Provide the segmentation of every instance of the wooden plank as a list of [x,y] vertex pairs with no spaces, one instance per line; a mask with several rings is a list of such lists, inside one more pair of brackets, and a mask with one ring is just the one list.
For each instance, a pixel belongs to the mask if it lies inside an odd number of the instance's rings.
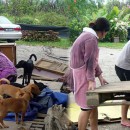
[[38,76],[31,76],[31,79],[36,80],[51,81],[57,82],[57,79],[53,79],[44,77]]
[[60,74],[56,74],[58,73],[51,72],[47,70],[40,69],[40,70],[36,68],[34,68],[32,74],[33,75],[39,77],[43,77],[44,80],[44,78],[47,79],[56,79],[60,78],[63,74],[62,75]]
[[55,61],[53,61],[42,58],[43,59],[41,59],[35,63],[35,67],[36,69],[40,69],[52,72],[57,74],[64,75],[64,74],[67,70],[68,66],[65,64]]
[[39,124],[44,125],[45,124],[42,119],[42,123],[40,120],[40,122],[34,121],[31,122],[34,124]]
[[130,81],[118,81],[120,82],[110,83],[108,84],[95,89],[96,90],[91,90],[86,93],[102,93],[117,92],[130,92]]
[[38,117],[43,117],[43,118],[47,116],[47,114],[38,113],[37,116]]
[[[130,102],[126,101],[128,102],[122,102],[122,100],[130,100],[130,97],[125,94],[130,94],[130,81],[123,81],[121,82],[111,83],[107,85],[97,88],[96,89],[92,91],[92,90],[87,92],[86,94],[87,98],[87,104],[90,106],[109,105],[115,105],[130,104]],[[104,103],[105,101],[109,101],[110,100],[114,100],[114,102],[108,102]]]

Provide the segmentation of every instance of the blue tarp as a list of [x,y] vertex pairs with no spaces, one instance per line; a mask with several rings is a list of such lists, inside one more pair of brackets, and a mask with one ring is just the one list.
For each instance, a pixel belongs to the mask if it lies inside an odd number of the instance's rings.
[[[54,92],[47,87],[48,88],[44,88],[41,93],[41,94],[37,96],[38,97],[32,99],[29,103],[29,104],[24,120],[27,121],[31,121],[37,118],[37,114],[38,112],[43,113],[47,113],[48,108],[52,107],[54,104],[58,104],[58,105],[62,104],[65,107],[67,107],[68,99],[68,95],[64,93],[56,92]],[[4,120],[13,121],[15,121],[15,114],[13,113],[8,113],[8,114]]]

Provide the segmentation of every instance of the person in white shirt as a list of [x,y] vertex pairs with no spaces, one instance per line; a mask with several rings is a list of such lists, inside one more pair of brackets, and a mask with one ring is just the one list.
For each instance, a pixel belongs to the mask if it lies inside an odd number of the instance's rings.
[[[115,70],[117,75],[121,81],[130,81],[130,39],[125,45],[122,50],[117,60],[117,62],[115,66]],[[122,105],[121,112],[121,125],[128,127],[130,127],[130,120],[128,120],[127,116],[129,105]],[[127,96],[130,96],[128,93]]]

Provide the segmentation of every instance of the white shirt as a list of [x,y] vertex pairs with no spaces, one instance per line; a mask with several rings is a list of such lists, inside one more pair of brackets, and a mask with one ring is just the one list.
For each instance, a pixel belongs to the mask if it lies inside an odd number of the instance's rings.
[[118,58],[116,65],[117,66],[121,68],[126,70],[130,70],[130,39],[123,48]]

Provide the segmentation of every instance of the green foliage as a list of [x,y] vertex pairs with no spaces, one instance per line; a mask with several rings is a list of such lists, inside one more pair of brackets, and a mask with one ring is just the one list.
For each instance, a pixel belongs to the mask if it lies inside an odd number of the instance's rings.
[[128,21],[130,21],[130,14],[126,14],[123,19],[123,20],[127,22]]
[[119,0],[108,0],[108,1],[105,7],[106,7],[107,12],[110,13],[114,6],[118,7],[121,11],[122,7],[126,4],[120,2]]
[[122,49],[126,43],[127,42],[112,43],[114,42],[99,42],[98,46],[101,47],[103,47],[115,49]]
[[6,8],[7,12],[11,15],[15,17],[15,21],[18,21],[20,17],[26,14],[31,14],[35,11],[33,9],[33,5],[32,1],[22,0],[10,0],[12,1],[8,1],[8,6]]
[[85,27],[88,23],[88,22],[92,20],[92,13],[95,12],[96,12],[97,8],[96,3],[92,0],[88,1],[84,0],[66,0],[65,2],[67,15],[69,18],[68,27],[69,25],[70,31],[70,41],[73,42],[82,31],[83,27]]
[[127,19],[126,20],[128,19],[124,18],[126,15],[130,14],[130,8],[128,7],[123,7],[123,8],[120,12],[119,17],[118,15],[119,19],[125,19],[123,20]]
[[67,17],[64,16],[55,12],[48,12],[46,13],[42,16],[40,20],[42,22],[39,22],[43,25],[48,25],[61,26],[67,26],[67,21],[68,21]]
[[128,25],[128,22],[122,22],[124,21],[117,19],[119,18],[115,18],[111,20],[110,21],[111,27],[109,33],[107,37],[108,39],[108,41],[113,41],[114,37],[119,37],[120,41],[122,42],[126,41],[128,33],[127,29]]
[[55,0],[55,2],[47,0],[41,0],[43,1],[37,0],[36,1],[35,6],[36,4],[36,11],[38,12],[42,12],[40,11],[45,12],[55,12],[63,15],[67,14],[66,13],[65,9],[66,11],[65,7],[66,9],[65,1],[63,0]]
[[96,13],[96,18],[101,17],[107,17],[108,14],[106,9],[105,6],[99,9],[98,10]]
[[31,42],[27,41],[23,41],[23,40],[16,41],[17,44],[28,45],[38,46],[39,45],[43,46],[47,46],[61,48],[65,48],[66,49],[70,47],[71,45],[69,39],[63,39],[63,38],[59,41],[41,41],[43,42],[39,41],[29,41]]
[[[29,41],[31,42],[27,41],[23,41],[23,40],[16,41],[16,43],[22,45],[20,44],[24,45],[39,46],[37,45],[43,46],[47,46],[61,48],[65,48],[66,49],[71,47],[70,40],[68,39],[62,39],[59,41],[41,41],[43,42],[37,41]],[[99,47],[113,48],[116,49],[122,49],[126,42],[122,43],[118,43],[106,42],[99,42],[98,46],[99,44]]]
[[15,22],[19,23],[28,24],[34,24],[35,19],[33,17],[29,16],[23,16],[25,17],[21,17]]
[[86,23],[81,20],[82,21],[78,21],[75,17],[75,19],[71,20],[71,23],[69,23],[70,31],[70,35],[71,33],[70,37],[70,41],[73,42],[82,31],[84,26],[85,28],[86,24]]
[[0,1],[0,13],[2,14],[6,12],[5,9],[4,3],[3,5]]
[[114,6],[110,13],[106,16],[109,20],[114,19],[112,18],[118,17],[118,16],[120,12],[119,8],[116,6]]
[[110,20],[110,26],[111,24],[110,29],[110,30],[106,36],[104,40],[107,41],[108,41],[112,42],[114,38],[115,37],[119,37],[121,42],[126,41],[128,33],[127,30],[128,24],[129,23],[124,21],[126,20],[120,19],[119,20],[119,16],[122,14],[123,16],[123,14],[119,9],[117,6],[114,6],[110,13],[107,15],[106,14],[106,18]]

